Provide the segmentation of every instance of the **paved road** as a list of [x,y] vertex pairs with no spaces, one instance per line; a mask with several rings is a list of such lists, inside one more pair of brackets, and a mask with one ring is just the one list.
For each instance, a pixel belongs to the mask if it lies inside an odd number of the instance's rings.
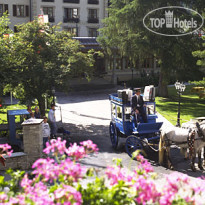
[[[98,168],[102,170],[107,166],[112,164],[112,158],[121,158],[124,166],[129,168],[134,169],[137,164],[136,160],[131,162],[131,161],[125,150],[124,146],[125,140],[120,140],[120,147],[118,151],[113,150],[111,146],[109,135],[110,111],[110,103],[108,99],[109,93],[116,92],[112,90],[104,90],[106,91],[83,92],[73,93],[66,96],[62,93],[57,93],[57,104],[59,107],[57,107],[56,114],[58,120],[61,120],[60,114],[60,106],[62,113],[62,124],[65,128],[71,132],[70,143],[79,142],[85,140],[90,139],[99,146],[99,153],[88,157],[82,163],[87,166],[92,166]],[[189,161],[184,161],[183,156],[180,155],[178,148],[173,148],[171,153],[174,164],[175,170],[182,172],[194,177],[205,176],[205,172],[198,170],[194,173],[190,170]],[[157,153],[150,151],[148,158],[152,165],[155,171],[161,175],[171,173],[172,171],[158,165],[157,162]],[[158,120],[164,122],[163,129],[165,129],[169,126],[173,126],[165,119],[160,114]]]

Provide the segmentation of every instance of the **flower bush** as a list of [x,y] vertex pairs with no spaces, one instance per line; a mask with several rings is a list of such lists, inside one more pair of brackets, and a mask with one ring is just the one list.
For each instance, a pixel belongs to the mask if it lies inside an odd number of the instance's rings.
[[[105,170],[104,175],[99,177],[93,168],[86,168],[81,165],[80,160],[87,155],[98,151],[97,146],[90,140],[82,142],[78,145],[75,143],[66,148],[66,143],[59,138],[50,141],[44,151],[48,157],[44,159],[38,159],[32,166],[33,170],[32,173],[26,173],[23,171],[7,171],[11,176],[11,180],[5,181],[3,176],[0,176],[0,204],[11,205],[25,205],[29,204],[33,205],[79,205],[83,204],[88,205],[119,205],[148,204],[173,205],[177,204],[184,205],[202,205],[205,201],[205,181],[202,179],[193,179],[184,174],[179,173],[175,173],[168,175],[163,178],[158,178],[148,161],[138,154],[136,154],[136,158],[140,163],[133,172],[123,167],[119,158],[116,162],[116,165],[110,166]],[[10,148],[6,145],[0,145],[1,150],[10,154]]]
[[11,146],[7,144],[0,144],[0,162],[4,167],[5,165],[5,161],[6,161],[4,157],[4,155],[6,155],[11,156],[11,155],[13,151],[12,149],[11,151]]

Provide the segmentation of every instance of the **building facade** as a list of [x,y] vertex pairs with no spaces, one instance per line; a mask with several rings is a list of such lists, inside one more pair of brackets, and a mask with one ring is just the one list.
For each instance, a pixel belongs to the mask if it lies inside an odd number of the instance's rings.
[[97,37],[98,33],[97,30],[103,26],[102,19],[107,16],[106,11],[108,4],[108,0],[6,0],[0,0],[0,15],[1,17],[6,10],[8,12],[11,23],[9,27],[16,32],[16,26],[31,21],[41,14],[48,15],[48,19],[50,23],[55,25],[61,23],[61,27],[63,30],[67,30],[79,37]]
[[[81,44],[88,48],[92,48],[96,49],[99,48],[99,44],[97,42],[95,37],[99,36],[98,35],[98,29],[103,27],[102,19],[108,16],[107,9],[110,3],[109,0],[0,0],[0,16],[2,16],[4,12],[8,12],[11,24],[9,26],[12,30],[17,31],[17,26],[23,23],[26,23],[33,20],[41,14],[48,15],[48,20],[52,26],[61,23],[61,29],[66,30],[74,34],[78,40],[80,40]],[[103,75],[106,80],[115,84],[119,81],[126,81],[136,77],[145,72],[150,75],[153,71],[158,73],[159,69],[156,59],[154,59],[152,55],[151,57],[138,62],[134,65],[127,59],[123,57],[119,56],[105,56],[105,59],[96,59],[96,74],[100,76]]]

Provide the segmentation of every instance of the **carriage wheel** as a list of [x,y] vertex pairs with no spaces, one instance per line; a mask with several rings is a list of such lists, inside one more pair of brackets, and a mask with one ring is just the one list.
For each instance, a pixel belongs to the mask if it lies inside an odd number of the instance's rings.
[[143,150],[143,146],[140,140],[140,139],[133,135],[132,135],[128,137],[125,144],[126,151],[130,157],[132,157],[132,153],[136,151],[137,150]]
[[109,130],[110,134],[111,144],[112,142],[112,147],[115,149],[117,149],[118,143],[118,137],[119,139],[116,127],[114,123],[112,122],[110,122]]

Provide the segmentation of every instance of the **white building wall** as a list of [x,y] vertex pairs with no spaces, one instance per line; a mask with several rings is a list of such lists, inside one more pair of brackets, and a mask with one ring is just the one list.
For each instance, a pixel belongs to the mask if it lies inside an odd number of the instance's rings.
[[25,5],[29,6],[30,2],[30,0],[0,0],[0,4],[8,4],[8,11],[11,24],[9,25],[9,29],[10,27],[13,31],[15,25],[19,25],[23,23],[25,23],[29,21],[30,21],[30,17],[21,17],[13,16],[13,5]]
[[[29,22],[31,18],[33,20],[37,15],[41,14],[41,8],[46,7],[52,7],[54,8],[54,12],[55,22],[54,22],[50,24],[55,24],[62,23],[62,29],[66,27],[71,27],[75,28],[78,27],[78,36],[80,37],[84,37],[88,36],[88,29],[91,28],[101,28],[103,25],[101,21],[106,15],[107,17],[106,11],[107,5],[108,0],[99,0],[99,4],[88,4],[88,0],[80,0],[79,4],[71,3],[64,3],[63,0],[56,0],[53,2],[42,2],[42,0],[0,0],[0,4],[8,4],[9,8],[9,16],[11,23],[9,27],[14,30],[14,26],[17,25],[28,22]],[[79,23],[63,23],[64,12],[64,8],[78,8],[79,10],[79,19],[80,19]],[[13,5],[28,5],[29,7],[29,16],[31,11],[31,16],[27,17],[14,17],[13,14]],[[90,9],[97,9],[98,13],[99,23],[89,23],[87,22],[88,18],[88,10]],[[31,5],[31,9],[30,11],[30,3]]]
[[[41,14],[41,9],[44,7],[52,7],[54,8],[54,12],[55,22],[51,24],[55,24],[62,23],[62,29],[66,27],[69,27],[78,28],[78,36],[80,37],[84,37],[88,36],[88,28],[100,28],[104,25],[100,21],[105,17],[106,13],[107,0],[99,0],[99,4],[88,4],[88,0],[80,0],[79,4],[73,3],[64,3],[63,0],[56,0],[53,2],[43,2],[40,0],[33,0],[33,5],[37,4],[36,5],[35,11],[32,13],[35,13],[35,16],[39,14]],[[65,23],[63,22],[64,12],[64,8],[78,8],[79,10],[79,19],[80,19],[79,23]],[[91,9],[97,9],[98,11],[99,23],[87,23],[88,17],[88,10]]]

